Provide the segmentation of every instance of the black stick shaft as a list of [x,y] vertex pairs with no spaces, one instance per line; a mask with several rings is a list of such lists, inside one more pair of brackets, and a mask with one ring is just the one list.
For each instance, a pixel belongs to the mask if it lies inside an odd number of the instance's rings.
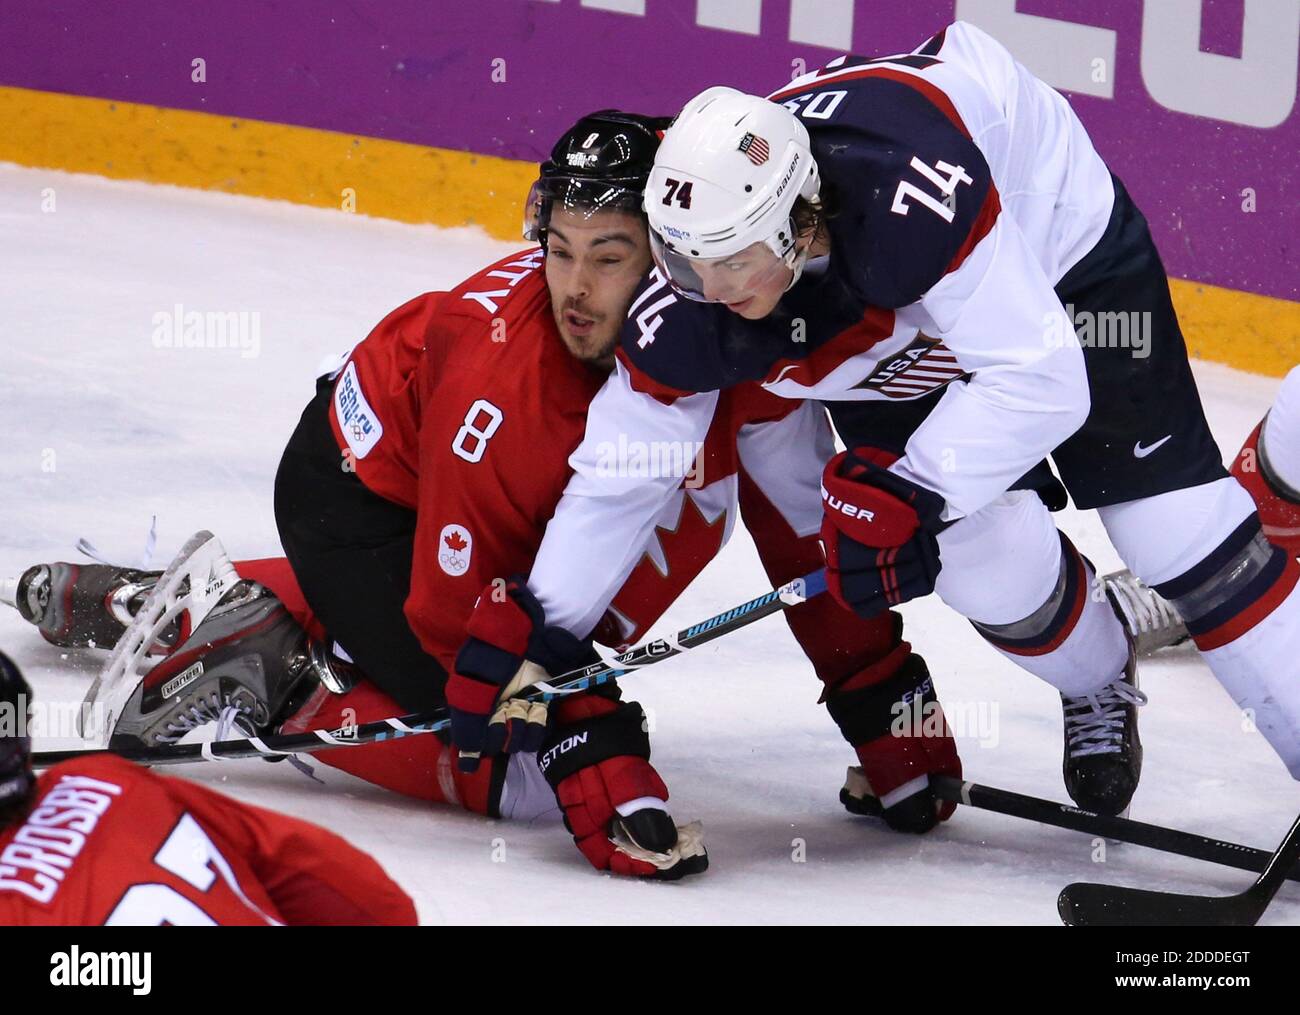
[[[1124,818],[1099,815],[1056,802],[943,776],[932,776],[931,780],[937,795],[942,799],[1027,820],[1130,843],[1162,851],[1257,873],[1263,872],[1274,857],[1273,852],[1196,834]],[[1300,873],[1295,870],[1296,857],[1292,855],[1287,863],[1278,868],[1286,871],[1285,878],[1300,882]]]
[[[163,765],[254,757],[274,757],[370,743],[408,735],[434,733],[450,724],[446,706],[424,713],[412,714],[329,731],[269,735],[263,738],[227,740],[203,744],[142,747],[112,751],[101,749],[80,749],[33,753],[33,766],[41,768],[97,754],[112,753],[141,764]],[[522,696],[532,700],[550,701],[564,693],[572,693],[603,684],[701,645],[826,591],[825,571],[818,571],[679,631],[671,642],[660,639],[629,650],[609,661],[601,661],[551,679],[546,686],[560,693],[542,689]]]

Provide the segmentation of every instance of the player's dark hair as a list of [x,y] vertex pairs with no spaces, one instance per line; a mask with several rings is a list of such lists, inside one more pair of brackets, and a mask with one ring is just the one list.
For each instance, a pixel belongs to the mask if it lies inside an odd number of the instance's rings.
[[791,218],[797,236],[809,235],[813,240],[827,231],[829,221],[839,213],[839,202],[833,186],[823,182],[820,195],[815,203],[801,196],[797,197],[791,211]]
[[580,118],[556,143],[548,160],[540,165],[539,177],[530,193],[525,210],[524,237],[546,245],[547,224],[556,205],[586,217],[608,210],[620,210],[644,217],[641,198],[663,133],[672,118],[647,116],[613,110],[602,110]]
[[27,729],[31,697],[30,687],[16,665],[8,656],[0,652],[0,828],[10,824],[27,813],[30,807],[36,784],[31,763],[31,742]]

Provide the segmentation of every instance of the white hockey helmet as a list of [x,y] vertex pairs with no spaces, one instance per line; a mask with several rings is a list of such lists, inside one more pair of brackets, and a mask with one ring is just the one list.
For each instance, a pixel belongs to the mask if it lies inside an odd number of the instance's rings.
[[[661,271],[678,290],[691,299],[730,303],[767,272],[783,265],[792,272],[791,286],[801,273],[805,253],[795,250],[796,231],[790,214],[798,196],[816,203],[821,179],[810,150],[808,130],[790,110],[766,99],[720,85],[700,93],[685,106],[667,130],[655,157],[644,198],[653,256]],[[731,271],[720,273],[740,285],[712,286],[706,277],[724,262]]]

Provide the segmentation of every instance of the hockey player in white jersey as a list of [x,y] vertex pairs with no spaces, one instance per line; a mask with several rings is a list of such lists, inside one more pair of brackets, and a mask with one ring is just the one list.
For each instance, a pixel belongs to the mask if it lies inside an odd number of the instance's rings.
[[[584,635],[600,616],[670,486],[650,478],[608,475],[598,450],[619,438],[686,443],[707,432],[721,390],[750,379],[785,397],[827,400],[848,448],[824,473],[822,534],[832,594],[864,616],[935,591],[1005,655],[1058,688],[1064,700],[1066,787],[1082,807],[1120,812],[1135,788],[1142,754],[1136,730],[1137,689],[1131,642],[1094,586],[1094,570],[1055,526],[1044,503],[1060,493],[1044,462],[1049,454],[1077,507],[1097,509],[1117,550],[1134,572],[1176,606],[1210,667],[1296,776],[1300,778],[1300,688],[1291,661],[1300,656],[1300,566],[1265,537],[1252,497],[1228,473],[1206,423],[1158,255],[1142,215],[1102,161],[1068,103],[977,28],[958,22],[906,56],[841,59],[764,99],[714,87],[689,102],[664,137],[645,198],[657,266],[631,308],[615,374],[594,402],[566,491],[528,581],[551,623]],[[1098,324],[1133,321],[1138,331],[1102,335]],[[910,788],[928,794],[924,776]]]

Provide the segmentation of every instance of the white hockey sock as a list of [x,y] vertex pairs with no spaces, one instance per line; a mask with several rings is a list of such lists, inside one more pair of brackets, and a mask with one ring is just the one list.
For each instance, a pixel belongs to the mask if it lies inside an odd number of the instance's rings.
[[1096,693],[1122,675],[1128,660],[1129,649],[1122,625],[1100,587],[1095,582],[1095,572],[1087,567],[1087,582],[1082,610],[1077,620],[1062,641],[1049,651],[1038,654],[1028,654],[1010,650],[999,643],[994,631],[979,625],[980,630],[999,652],[1018,665],[1056,688],[1064,695],[1072,697]]
[[1271,614],[1239,638],[1223,646],[1201,653],[1217,678],[1246,715],[1242,730],[1252,735],[1257,731],[1265,737],[1286,766],[1293,778],[1300,779],[1300,678],[1297,674],[1294,661],[1300,658],[1300,585]]
[[1075,548],[1061,537],[1049,512],[1035,494],[1016,490],[949,528],[938,537],[943,565],[935,589],[947,604],[971,620],[984,637],[1007,658],[1070,696],[1095,693],[1120,676],[1126,664],[1129,650],[1121,623]]

